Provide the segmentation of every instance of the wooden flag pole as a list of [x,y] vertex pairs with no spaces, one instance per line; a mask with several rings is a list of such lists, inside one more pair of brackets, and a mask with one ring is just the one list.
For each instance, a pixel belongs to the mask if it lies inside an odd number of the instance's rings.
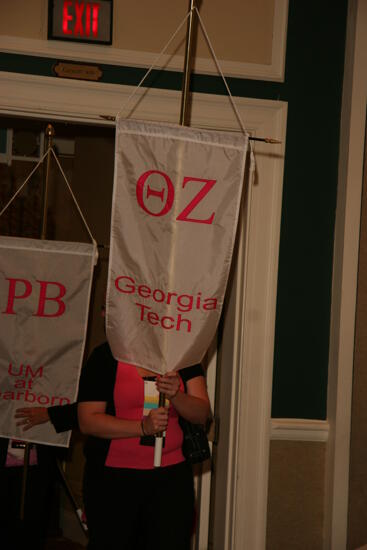
[[192,64],[192,51],[194,39],[194,33],[196,29],[196,5],[195,7],[196,0],[190,0],[190,12],[187,25],[185,53],[184,67],[183,80],[183,84],[181,98],[180,125],[185,126],[189,125],[189,99]]
[[22,477],[21,493],[20,506],[20,520],[23,521],[25,516],[25,503],[27,483],[29,463],[30,451],[30,444],[26,442],[24,450],[24,459]]
[[[190,10],[187,27],[186,37],[185,54],[182,91],[181,98],[180,125],[185,126],[189,125],[189,101],[190,83],[192,63],[192,50],[196,18],[195,0],[190,0]],[[154,467],[161,467],[161,460],[164,434],[162,433],[157,434],[155,439],[154,460]],[[159,407],[165,406],[165,395],[162,393],[159,394]]]
[[[55,131],[51,124],[48,124],[46,129],[47,145],[47,159],[46,174],[43,191],[43,208],[42,223],[41,238],[42,240],[46,239],[47,229],[47,220],[48,198],[49,179],[51,154],[52,142]],[[31,445],[26,442],[24,452],[24,458],[21,489],[20,508],[20,520],[23,521],[25,516],[25,504],[27,488],[27,482],[29,466],[30,452]]]
[[[160,467],[161,465],[161,461],[163,445],[164,434],[165,433],[161,432],[156,435],[155,439],[154,454],[154,467]],[[160,407],[164,407],[165,405],[165,394],[161,393],[159,393],[159,402],[158,406]]]
[[53,138],[55,134],[55,131],[51,124],[48,124],[46,129],[47,145],[48,150],[47,157],[46,174],[43,193],[43,206],[42,227],[41,238],[42,240],[46,239],[47,233],[48,207],[48,202],[49,180],[50,171],[51,151]]

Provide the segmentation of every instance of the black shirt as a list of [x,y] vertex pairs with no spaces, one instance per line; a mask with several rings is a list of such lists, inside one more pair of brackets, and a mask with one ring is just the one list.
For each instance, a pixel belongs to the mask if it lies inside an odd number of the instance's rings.
[[[79,388],[78,402],[102,401],[107,403],[106,408],[106,413],[115,416],[114,393],[114,389],[117,371],[118,362],[114,358],[108,343],[106,342],[94,349],[82,371]],[[84,450],[87,461],[87,466],[101,468],[104,464],[109,450],[110,440],[93,436],[89,436],[86,442]],[[192,378],[205,375],[201,366],[197,364],[178,371],[186,388],[186,382]]]

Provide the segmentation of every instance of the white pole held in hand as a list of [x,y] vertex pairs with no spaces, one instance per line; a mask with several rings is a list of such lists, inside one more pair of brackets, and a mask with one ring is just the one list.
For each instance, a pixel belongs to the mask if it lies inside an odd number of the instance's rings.
[[[154,456],[154,467],[160,467],[161,465],[161,461],[163,445],[164,437],[164,432],[161,432],[156,435],[155,441]],[[164,407],[165,405],[165,396],[162,392],[159,395],[159,407]]]

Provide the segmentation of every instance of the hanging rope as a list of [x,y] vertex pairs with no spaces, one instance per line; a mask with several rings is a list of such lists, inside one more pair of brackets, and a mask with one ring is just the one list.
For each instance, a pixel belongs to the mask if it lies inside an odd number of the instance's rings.
[[[244,134],[249,137],[250,155],[250,172],[255,171],[255,160],[253,148],[250,135],[245,126],[230,90],[229,86],[222,70],[205,26],[196,5],[195,7],[191,8],[161,51],[157,56],[150,67],[128,98],[114,119],[116,120],[123,115],[122,114],[126,109],[138,90],[143,84],[146,79],[153,69],[157,66],[160,59],[179,32],[192,12],[195,11],[198,17],[199,23],[218,71],[223,81],[233,109],[241,129]],[[268,138],[252,138],[260,141],[264,141],[270,143],[279,143],[278,141]],[[105,117],[109,119],[114,117]]]
[[34,173],[35,173],[46,157],[50,153],[52,153],[71,195],[75,205],[83,222],[88,233],[95,247],[97,247],[97,244],[92,234],[84,216],[81,210],[62,167],[53,148],[54,147],[49,147],[23,183],[0,212],[0,218],[3,214],[29,181]]
[[231,104],[236,116],[242,131],[249,139],[250,159],[250,170],[251,178],[253,178],[255,173],[256,165],[255,157],[253,148],[253,144],[251,143],[249,134],[245,127],[237,107],[230,90],[229,86],[222,70],[218,59],[216,55],[208,34],[199,12],[197,8],[194,6],[195,11],[196,11],[201,28],[206,40],[212,56],[215,62],[217,69],[220,74],[225,86],[230,99]]
[[157,56],[150,67],[128,98],[116,116],[116,119],[122,116],[123,110],[124,112],[140,87],[142,86],[144,82],[155,67],[157,67],[160,59],[179,32],[192,12],[195,11],[198,17],[199,23],[215,63],[218,71],[223,81],[230,99],[232,106],[237,118],[242,131],[244,134],[248,135],[248,131],[246,129],[230,90],[229,86],[222,70],[218,59],[216,55],[212,44],[198,9],[195,5],[192,9],[190,9],[184,18],[161,51]]
[[91,232],[87,223],[81,210],[74,194],[59,161],[53,148],[51,147],[51,151],[60,170],[64,178],[66,184],[68,188],[73,200],[76,207],[82,219],[92,241],[95,246],[97,246],[97,244]]
[[248,135],[248,133],[243,122],[237,107],[235,103],[228,84],[220,65],[219,61],[216,55],[208,34],[205,27],[199,12],[195,6],[194,9],[196,11],[200,25],[206,40],[212,56],[215,62],[218,71],[224,83],[231,102],[231,104],[237,117],[239,123],[243,133]]
[[48,149],[43,156],[32,171],[31,172],[23,183],[11,198],[9,201],[1,211],[0,214],[0,218],[3,214],[14,200],[17,196],[22,190],[28,182],[29,180],[38,168],[43,162],[48,153]]
[[157,66],[160,59],[177,35],[188,18],[192,10],[190,10],[186,15],[164,47],[155,59],[153,63],[131,94],[123,105],[119,112],[117,113],[116,118],[121,117],[123,112],[127,107],[130,102],[133,98],[138,90],[142,85],[146,79],[153,69]]

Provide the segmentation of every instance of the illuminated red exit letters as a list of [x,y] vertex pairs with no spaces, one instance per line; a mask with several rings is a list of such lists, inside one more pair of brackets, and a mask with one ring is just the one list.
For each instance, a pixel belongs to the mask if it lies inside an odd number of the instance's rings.
[[82,37],[98,37],[98,29],[100,4],[97,2],[87,2],[75,0],[63,0],[62,30],[64,35],[72,35]]

